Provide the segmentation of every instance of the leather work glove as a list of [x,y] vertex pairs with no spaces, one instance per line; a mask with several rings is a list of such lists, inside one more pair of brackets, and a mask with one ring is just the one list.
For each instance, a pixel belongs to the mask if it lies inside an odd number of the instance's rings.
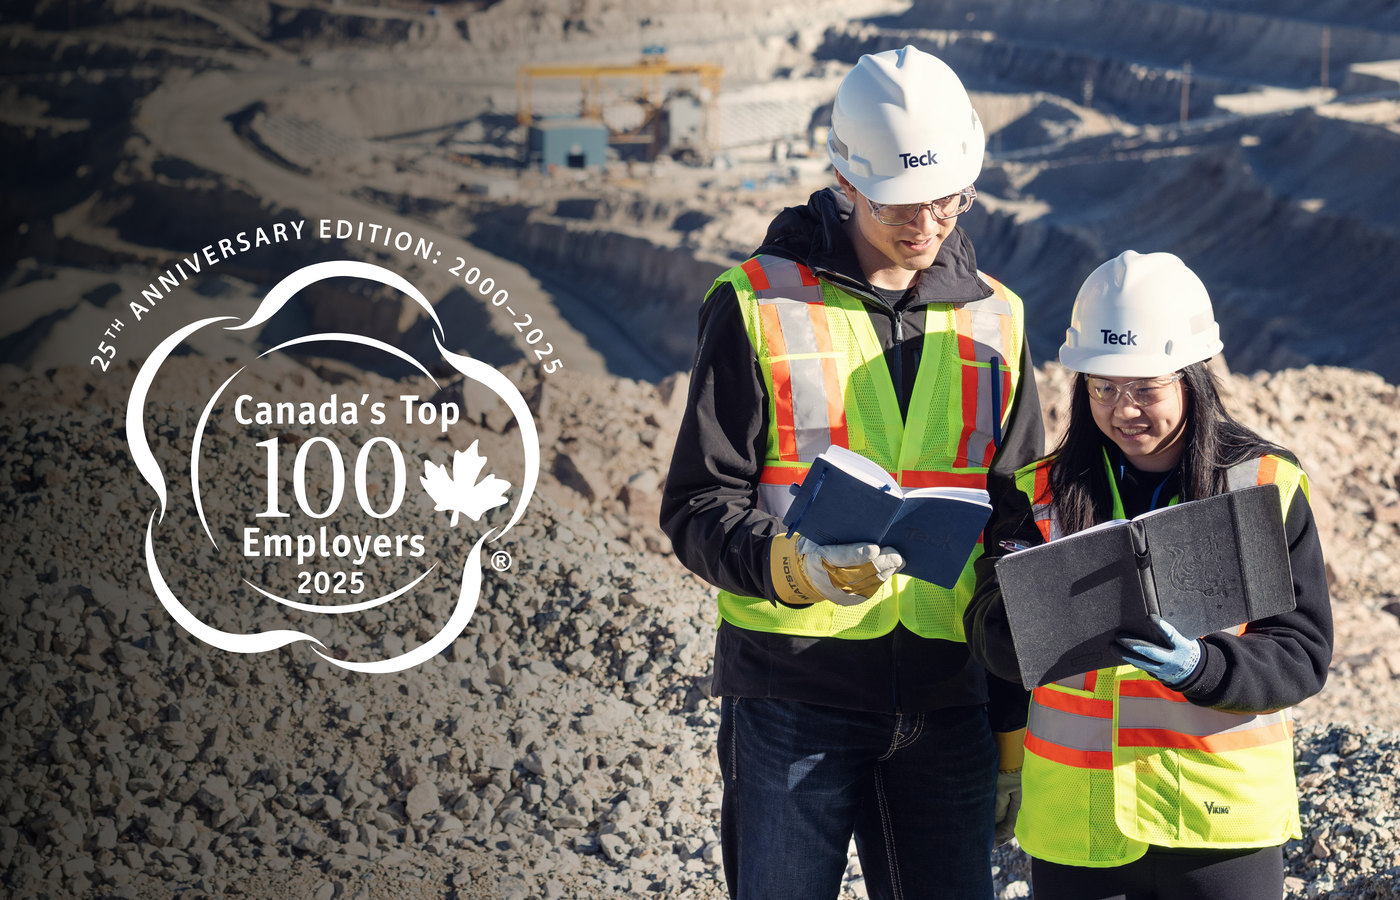
[[770,546],[770,569],[775,591],[784,602],[793,605],[807,605],[823,599],[842,605],[853,605],[869,600],[884,582],[903,567],[903,558],[897,551],[870,543],[820,545],[800,536],[789,537],[781,534],[773,537]]
[[999,847],[1013,839],[1016,820],[1021,806],[1021,772],[1024,755],[1024,742],[1026,728],[1011,732],[994,734],[999,752],[999,763],[996,787],[994,844]]
[[1193,673],[1201,658],[1201,645],[1200,640],[1184,637],[1167,621],[1154,614],[1150,618],[1161,634],[1161,640],[1155,641],[1121,633],[1116,639],[1121,658],[1126,662],[1152,675],[1165,685],[1171,687],[1182,683]]

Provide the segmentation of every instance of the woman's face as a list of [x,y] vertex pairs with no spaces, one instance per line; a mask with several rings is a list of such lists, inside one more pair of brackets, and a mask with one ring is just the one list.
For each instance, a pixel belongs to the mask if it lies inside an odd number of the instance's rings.
[[1102,432],[1119,447],[1130,464],[1143,471],[1164,472],[1175,466],[1184,449],[1185,419],[1185,388],[1179,372],[1161,376],[1113,377],[1088,375],[1085,379],[1094,420]]

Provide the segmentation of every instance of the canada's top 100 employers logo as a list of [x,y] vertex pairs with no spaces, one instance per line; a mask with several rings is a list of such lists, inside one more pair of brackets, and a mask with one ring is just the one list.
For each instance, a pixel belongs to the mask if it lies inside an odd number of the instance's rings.
[[[209,646],[234,653],[262,653],[301,642],[334,666],[365,673],[399,672],[419,665],[447,648],[462,633],[478,604],[483,580],[482,547],[503,537],[519,522],[535,490],[541,458],[537,428],[520,389],[498,369],[450,349],[438,314],[423,293],[396,271],[361,260],[334,260],[305,266],[280,279],[246,321],[223,315],[191,322],[163,338],[139,368],[128,402],[125,431],[137,469],[156,498],[145,527],[143,558],[156,598],[178,625]],[[164,370],[189,339],[206,328],[249,332],[291,312],[303,290],[331,279],[348,278],[388,286],[418,306],[432,324],[437,359],[425,362],[379,337],[346,331],[315,331],[289,336],[246,360],[208,361],[219,370],[188,431],[151,421]],[[374,393],[349,380],[313,383],[314,396],[291,397],[276,377],[258,377],[281,354],[306,354],[328,345],[383,359],[413,374]],[[482,450],[460,403],[442,389],[447,378],[474,385],[508,408],[519,442],[512,458],[490,459]],[[445,590],[455,592],[440,621],[415,624],[412,646],[395,639],[336,647],[323,617],[342,623],[364,615],[382,623],[387,609],[418,616],[433,604],[414,601]],[[169,578],[170,548],[191,546],[185,552],[184,575]],[[244,617],[221,615],[224,597],[240,596]],[[437,436],[430,444],[402,439],[426,430]],[[178,494],[190,516],[167,515]],[[499,526],[482,521],[494,509],[507,519]],[[510,479],[495,474],[498,464],[510,467]]]

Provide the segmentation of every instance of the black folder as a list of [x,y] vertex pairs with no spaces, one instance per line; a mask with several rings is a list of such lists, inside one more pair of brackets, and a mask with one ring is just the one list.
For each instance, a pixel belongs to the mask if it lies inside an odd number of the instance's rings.
[[995,565],[1025,687],[1029,688],[1122,662],[1113,640],[1122,632],[1157,639],[1148,617],[1155,612],[1185,635],[1200,636],[1292,610],[1296,603],[1277,486],[1268,483],[1155,510],[1130,520],[1119,520],[1001,558]]

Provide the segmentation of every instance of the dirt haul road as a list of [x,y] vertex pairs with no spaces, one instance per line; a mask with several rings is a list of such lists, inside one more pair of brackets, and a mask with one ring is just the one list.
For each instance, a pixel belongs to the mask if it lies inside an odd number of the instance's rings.
[[[646,357],[645,349],[629,341],[604,314],[589,308],[580,298],[549,291],[524,267],[486,252],[457,236],[348,194],[358,184],[349,180],[341,187],[292,171],[269,160],[233,132],[227,117],[288,86],[319,78],[347,78],[344,73],[320,72],[299,66],[271,64],[255,71],[213,71],[163,85],[141,104],[136,128],[149,139],[159,154],[176,157],[244,184],[251,195],[276,199],[277,204],[315,219],[327,218],[376,224],[432,242],[442,255],[427,267],[443,270],[419,285],[436,304],[447,291],[461,286],[446,269],[457,256],[491,275],[497,284],[509,288],[511,309],[533,316],[533,327],[541,329],[555,345],[568,370],[592,373],[607,373],[609,353],[625,354],[632,360]],[[504,307],[491,307],[491,329],[500,340],[511,344],[529,360],[530,349]],[[359,72],[354,78],[373,81],[374,73]],[[444,185],[444,196],[456,188]],[[567,320],[559,309],[569,309]]]

